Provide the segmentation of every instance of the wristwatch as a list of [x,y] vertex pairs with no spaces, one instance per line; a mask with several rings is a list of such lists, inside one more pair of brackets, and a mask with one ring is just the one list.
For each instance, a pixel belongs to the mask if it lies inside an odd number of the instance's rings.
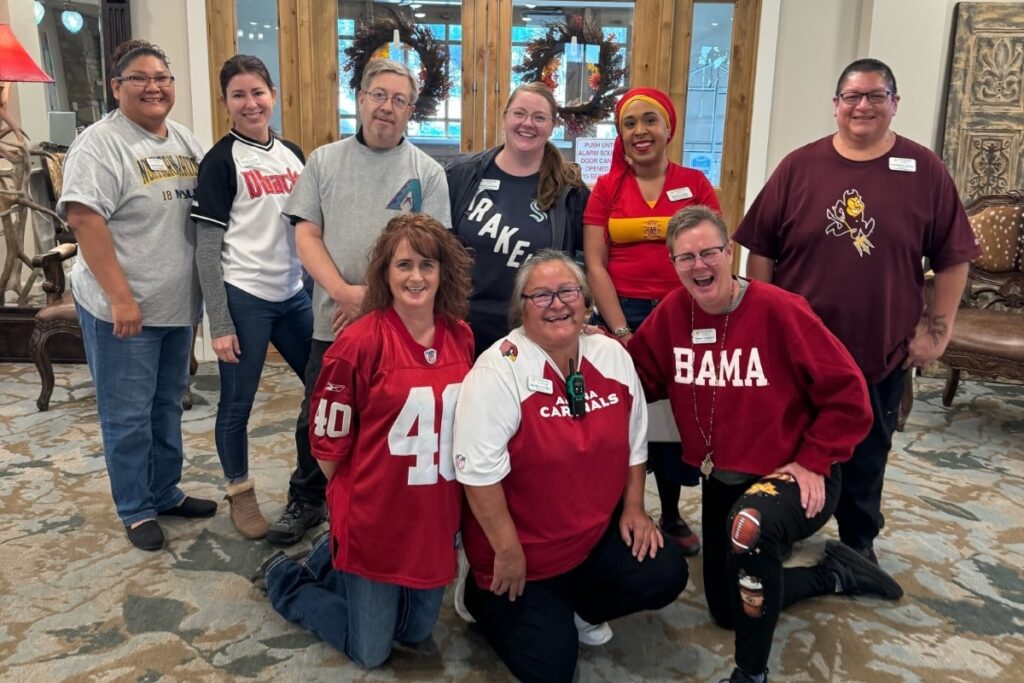
[[628,335],[632,332],[631,328],[627,325],[623,325],[613,330],[613,335],[617,338],[621,339]]

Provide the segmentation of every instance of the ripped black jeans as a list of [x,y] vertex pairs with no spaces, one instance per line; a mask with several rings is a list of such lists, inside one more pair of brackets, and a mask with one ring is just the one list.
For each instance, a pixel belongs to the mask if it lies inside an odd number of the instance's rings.
[[837,506],[841,487],[841,468],[834,464],[825,483],[825,502],[822,511],[808,520],[800,503],[800,492],[795,480],[785,477],[752,478],[743,484],[729,485],[712,478],[704,479],[702,485],[702,520],[704,540],[703,571],[706,597],[712,617],[722,627],[735,630],[735,664],[746,673],[757,674],[766,669],[774,632],[780,611],[803,598],[834,593],[835,581],[830,572],[819,566],[782,568],[781,548],[815,534],[829,519]]

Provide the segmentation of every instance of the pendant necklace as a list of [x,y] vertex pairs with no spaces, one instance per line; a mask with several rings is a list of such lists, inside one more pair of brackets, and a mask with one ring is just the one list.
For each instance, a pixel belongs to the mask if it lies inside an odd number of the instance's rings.
[[[705,445],[705,452],[699,468],[703,477],[709,477],[714,469],[712,439],[717,393],[719,384],[716,378],[713,388],[708,430],[706,434],[699,419],[696,386],[696,381],[691,383],[694,411],[694,418],[700,435]],[[722,338],[719,345],[719,359],[721,359],[725,344],[731,310],[732,306],[726,313]],[[691,298],[691,334],[694,327],[695,303]]]

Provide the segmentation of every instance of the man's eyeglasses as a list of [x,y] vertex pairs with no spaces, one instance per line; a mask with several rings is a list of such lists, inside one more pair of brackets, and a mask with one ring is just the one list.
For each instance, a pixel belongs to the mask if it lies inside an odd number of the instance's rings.
[[557,296],[562,303],[567,304],[574,302],[579,299],[582,291],[582,287],[567,287],[560,289],[556,292],[552,292],[548,291],[535,293],[530,295],[524,294],[521,297],[530,301],[538,308],[546,308],[552,306],[555,297]]
[[865,96],[870,104],[877,105],[885,103],[893,93],[887,90],[879,90],[870,92],[857,92],[853,91],[840,93],[837,97],[844,104],[848,106],[854,106],[859,104]]
[[688,253],[679,254],[670,256],[670,260],[675,264],[677,268],[683,271],[687,271],[691,270],[695,267],[697,258],[700,258],[703,263],[708,266],[714,266],[718,264],[727,245],[711,247],[701,250],[698,254]]
[[535,125],[542,126],[552,121],[552,116],[538,112],[531,114],[523,109],[512,109],[507,112],[509,119],[516,123],[520,123],[524,121],[529,117]]
[[[389,100],[389,96],[385,91],[379,90],[375,90],[370,92],[363,91],[368,98],[376,104],[381,105]],[[411,106],[411,102],[404,95],[397,94],[390,97],[391,104],[397,110],[401,111]]]
[[151,82],[161,88],[169,87],[174,84],[175,76],[168,74],[162,74],[155,76],[149,76],[141,74],[132,74],[125,76],[116,77],[113,79],[123,84],[126,83],[133,87],[140,88],[145,88]]

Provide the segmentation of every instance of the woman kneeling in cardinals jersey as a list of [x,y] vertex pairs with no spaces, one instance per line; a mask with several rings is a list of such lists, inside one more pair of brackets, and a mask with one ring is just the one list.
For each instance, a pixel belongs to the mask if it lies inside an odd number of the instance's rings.
[[261,570],[272,606],[287,619],[306,627],[363,667],[376,667],[390,657],[393,641],[413,645],[428,639],[437,620],[445,587],[455,577],[457,537],[462,499],[451,460],[452,419],[461,383],[473,360],[473,337],[463,320],[467,314],[471,259],[458,242],[437,220],[421,214],[404,214],[392,218],[370,252],[363,317],[347,327],[328,350],[310,403],[314,414],[310,427],[312,450],[328,480],[327,497],[330,514],[330,533],[316,540],[303,565],[280,553],[268,559]]
[[456,412],[454,447],[456,476],[465,488],[469,511],[464,517],[463,540],[472,576],[462,566],[455,592],[456,610],[465,620],[478,622],[487,640],[516,677],[524,681],[571,681],[576,667],[579,642],[594,645],[608,641],[612,632],[603,622],[643,610],[659,609],[673,602],[685,586],[689,572],[681,549],[673,543],[666,546],[657,526],[644,510],[647,411],[643,391],[627,352],[615,340],[602,336],[581,336],[591,298],[581,269],[564,253],[540,249],[516,274],[510,310],[511,332],[482,353],[464,382]]
[[702,470],[705,593],[712,616],[719,625],[735,630],[735,667],[730,682],[765,681],[773,632],[781,609],[803,598],[830,593],[869,593],[895,600],[903,594],[898,584],[879,567],[846,546],[829,540],[824,560],[818,566],[783,568],[781,559],[792,543],[812,535],[832,517],[840,492],[840,463],[847,460],[872,423],[864,379],[849,353],[816,316],[803,298],[762,282],[751,282],[731,276],[732,245],[720,214],[702,205],[680,210],[669,222],[667,241],[670,258],[684,287],[667,295],[627,345],[649,400],[669,399],[683,443],[684,459]]

